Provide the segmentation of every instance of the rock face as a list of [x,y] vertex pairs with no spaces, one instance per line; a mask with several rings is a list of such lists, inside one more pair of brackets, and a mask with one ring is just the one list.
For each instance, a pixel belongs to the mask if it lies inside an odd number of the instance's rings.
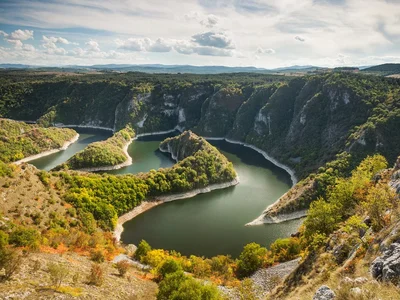
[[394,166],[394,171],[389,184],[396,192],[398,194],[400,194],[400,157],[399,157],[396,162]]
[[313,298],[313,300],[330,300],[335,299],[336,296],[334,292],[328,287],[324,285],[325,286],[322,286],[318,289]]
[[400,280],[400,243],[394,243],[390,245],[388,250],[384,251],[383,255],[379,257],[374,260],[370,267],[370,271],[373,278],[388,282],[392,282],[398,284]]

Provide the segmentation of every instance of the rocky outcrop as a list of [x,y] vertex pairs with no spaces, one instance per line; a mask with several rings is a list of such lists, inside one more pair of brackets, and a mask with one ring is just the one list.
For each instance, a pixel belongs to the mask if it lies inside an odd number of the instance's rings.
[[390,180],[389,185],[395,190],[397,194],[400,194],[400,157],[399,157],[396,162],[394,166],[393,173]]
[[330,300],[335,299],[336,296],[334,292],[327,286],[323,285],[318,289],[313,297],[313,300]]
[[392,243],[386,251],[384,251],[383,255],[376,258],[372,263],[370,267],[370,271],[373,278],[380,280],[397,284],[400,282],[400,243]]

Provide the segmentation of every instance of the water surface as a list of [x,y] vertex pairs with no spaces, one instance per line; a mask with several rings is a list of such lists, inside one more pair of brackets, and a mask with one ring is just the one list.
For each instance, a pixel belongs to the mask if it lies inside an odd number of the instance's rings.
[[[121,238],[124,243],[131,243],[138,244],[142,238],[146,240],[154,247],[178,251],[185,255],[192,254],[209,257],[220,254],[229,254],[236,258],[245,244],[256,242],[267,247],[278,238],[286,237],[295,232],[302,220],[295,220],[279,224],[270,224],[249,227],[243,226],[259,216],[266,207],[274,202],[290,188],[291,184],[289,175],[283,170],[275,166],[254,150],[240,145],[230,144],[224,141],[210,141],[232,162],[240,178],[240,183],[236,186],[199,195],[189,199],[173,201],[156,207],[140,215],[124,224],[124,231]],[[174,163],[168,154],[158,151],[159,142],[171,135],[143,137],[135,141],[127,149],[133,160],[133,165],[108,173],[121,174],[146,172],[152,169],[171,167]],[[30,162],[38,168],[48,170],[65,161],[75,153],[81,150],[89,143],[108,138],[110,133],[102,131],[83,131],[78,129],[80,136],[78,142],[72,145],[66,150]]]
[[79,137],[78,141],[72,144],[65,150],[57,152],[47,156],[42,157],[38,159],[30,161],[29,163],[35,166],[39,169],[47,170],[48,171],[52,169],[58,165],[66,161],[76,153],[82,150],[89,144],[93,142],[104,140],[111,136],[111,132],[108,132],[104,130],[86,129],[72,128],[79,133]]
[[[138,244],[143,238],[156,248],[173,249],[185,255],[192,254],[209,257],[220,254],[230,254],[236,258],[245,244],[252,242],[256,242],[268,247],[277,238],[286,237],[295,232],[300,224],[301,220],[295,220],[279,224],[272,224],[248,227],[244,225],[259,216],[266,207],[274,202],[290,188],[291,184],[289,175],[283,170],[264,159],[262,155],[251,149],[221,141],[211,141],[233,164],[240,178],[240,185],[199,195],[189,199],[174,201],[156,207],[140,215],[124,224],[124,231],[121,238],[124,243],[131,243]],[[147,171],[151,168],[164,167],[172,163],[167,155],[156,151],[159,142],[136,141],[137,145],[143,142],[143,146],[135,145],[139,148],[147,150],[141,153],[143,161],[152,161],[149,165],[144,164],[135,171],[142,172]],[[121,173],[126,171],[122,169]]]

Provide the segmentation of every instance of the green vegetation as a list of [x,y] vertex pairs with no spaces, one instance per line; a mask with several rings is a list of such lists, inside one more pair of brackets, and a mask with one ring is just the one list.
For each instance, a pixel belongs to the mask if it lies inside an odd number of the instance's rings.
[[165,278],[161,281],[159,287],[159,291],[157,295],[157,300],[217,300],[222,299],[216,287],[212,285],[208,284],[203,284],[190,277],[186,276],[182,271],[178,271],[170,274],[167,274]]
[[61,148],[65,142],[72,139],[76,134],[75,130],[63,128],[45,128],[20,122],[4,119],[0,119],[0,175],[9,173],[9,169],[3,165],[6,163],[12,162],[49,150]]
[[255,243],[250,243],[244,247],[243,251],[240,255],[238,261],[238,272],[241,277],[246,277],[250,275],[260,268],[265,264],[266,260],[267,249]]
[[[167,169],[152,170],[144,174],[123,176],[91,174],[80,175],[63,172],[57,174],[61,178],[67,190],[64,197],[65,201],[73,205],[83,223],[93,219],[102,230],[113,230],[119,216],[131,210],[147,198],[157,196],[183,192],[198,188],[204,187],[210,184],[228,182],[234,179],[236,175],[232,165],[218,150],[203,139],[191,133],[183,133],[180,137],[165,140],[162,145],[185,139],[185,147],[194,151],[186,151],[187,158],[182,156],[182,160],[172,167]],[[89,223],[87,227],[88,232],[93,230]]]
[[92,168],[110,166],[114,166],[123,163],[128,159],[123,150],[124,146],[130,141],[132,140],[135,134],[131,127],[127,126],[127,127],[119,131],[107,140],[93,143],[88,145],[85,149],[77,153],[65,163],[56,169],[64,168],[73,169]]

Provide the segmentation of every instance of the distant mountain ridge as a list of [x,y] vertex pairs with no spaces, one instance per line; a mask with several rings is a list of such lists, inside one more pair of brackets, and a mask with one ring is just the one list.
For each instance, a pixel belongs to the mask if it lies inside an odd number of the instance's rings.
[[53,66],[44,66],[15,64],[0,64],[0,68],[7,69],[21,69],[44,70],[84,70],[109,71],[126,72],[164,73],[182,73],[205,74],[236,73],[264,73],[266,74],[273,73],[302,72],[313,71],[321,68],[320,67],[314,66],[298,66],[298,65],[273,69],[259,68],[251,66],[239,67],[217,66],[204,66],[182,65],[145,64],[136,65],[126,64],[110,64],[85,66],[79,65]]
[[[324,71],[336,69],[343,69],[343,67],[337,68],[328,68],[310,65],[296,65],[285,67],[273,68],[269,69],[265,68],[259,68],[252,66],[235,67],[225,66],[205,66],[183,65],[146,64],[140,64],[136,65],[132,64],[97,64],[88,66],[78,65],[52,66],[29,65],[23,64],[0,64],[0,69],[26,69],[42,71],[57,71],[57,70],[70,72],[79,71],[97,71],[132,72],[155,73],[163,73],[176,74],[180,73],[203,74],[245,73],[275,74],[284,73],[305,73],[319,71]],[[380,75],[385,75],[400,74],[400,63],[388,63],[374,66],[364,66],[354,67],[365,73],[370,73]],[[348,68],[353,68],[353,66],[348,66]]]

